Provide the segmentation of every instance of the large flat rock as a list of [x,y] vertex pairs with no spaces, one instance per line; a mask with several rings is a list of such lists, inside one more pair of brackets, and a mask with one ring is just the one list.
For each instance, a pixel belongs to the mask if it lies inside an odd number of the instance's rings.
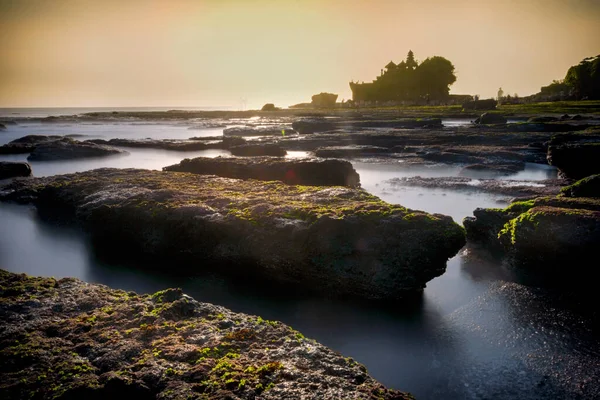
[[245,140],[241,138],[231,137],[224,138],[220,137],[209,137],[205,138],[191,138],[190,140],[168,139],[156,140],[158,139],[123,139],[117,138],[108,140],[98,139],[87,140],[86,142],[103,145],[123,147],[134,148],[147,148],[168,150],[175,151],[195,151],[211,149],[227,149],[232,146],[245,144]]
[[339,187],[299,186],[252,180],[239,180],[193,174],[139,170],[100,169],[81,173],[13,182],[0,193],[0,200],[35,203],[43,216],[64,213],[67,217],[79,221],[91,234],[99,249],[106,249],[112,254],[137,255],[151,259],[185,259],[191,262],[178,264],[183,272],[192,274],[197,270],[215,269],[220,273],[238,276],[244,274],[313,291],[371,299],[399,299],[421,292],[427,282],[445,271],[447,259],[455,255],[465,242],[463,229],[448,216],[433,215],[386,203],[362,190]]
[[388,389],[368,375],[364,366],[304,336],[285,324],[231,311],[222,307],[196,301],[177,289],[170,289],[150,295],[140,295],[72,279],[34,278],[0,270],[0,391],[3,400],[33,399],[80,399],[95,400],[115,398],[142,399],[303,399],[308,398],[331,399],[361,399],[408,400],[413,398],[410,394]]
[[77,141],[67,138],[41,143],[36,146],[28,157],[28,161],[44,161],[63,160],[87,158],[102,157],[119,154],[128,154],[125,151],[109,146],[88,142]]
[[184,159],[179,164],[163,167],[164,171],[188,172],[205,175],[215,175],[223,177],[241,179],[255,179],[267,181],[275,180],[290,184],[321,186],[344,186],[355,187],[360,185],[359,175],[348,161],[316,159],[311,158],[305,159],[285,159],[270,157],[236,158],[232,157],[219,157],[213,158],[199,157],[192,159]]

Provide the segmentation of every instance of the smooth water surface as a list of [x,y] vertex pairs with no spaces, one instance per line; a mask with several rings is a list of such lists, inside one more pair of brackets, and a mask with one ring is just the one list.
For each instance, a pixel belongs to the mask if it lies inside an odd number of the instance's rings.
[[[589,393],[599,394],[600,362],[598,338],[592,332],[593,322],[558,305],[549,306],[553,297],[548,294],[533,295],[522,285],[509,282],[516,279],[496,261],[486,259],[467,249],[448,262],[446,273],[428,283],[421,302],[410,306],[390,305],[386,307],[285,294],[251,285],[239,285],[215,276],[177,277],[145,270],[145,266],[103,261],[97,257],[85,234],[76,228],[51,225],[38,219],[34,208],[0,203],[0,268],[35,275],[62,277],[72,276],[111,287],[150,293],[170,287],[181,287],[196,299],[225,306],[235,311],[259,315],[267,319],[280,320],[314,339],[366,365],[371,375],[386,385],[412,392],[419,399],[501,399],[590,398]],[[452,190],[394,187],[386,182],[390,179],[415,176],[430,177],[458,176],[461,167],[435,166],[406,166],[401,163],[380,164],[353,162],[365,189],[387,201],[411,208],[451,215],[458,223],[476,207],[497,207],[507,200],[505,196]],[[35,176],[42,176],[105,167],[160,169],[187,157],[227,155],[225,151],[176,152],[150,149],[126,149],[131,154],[88,160],[32,163]],[[184,126],[130,124],[100,125],[77,124],[72,126],[49,125],[55,134],[76,133],[105,138],[131,137],[176,138],[193,132]],[[500,179],[539,181],[556,176],[556,169],[529,163],[524,171]],[[13,126],[0,134],[2,140],[19,130],[18,138],[28,133],[52,133],[34,124]],[[0,156],[0,160],[23,160],[27,155]],[[290,157],[306,156],[306,152],[290,152]]]
[[[386,385],[410,391],[421,399],[455,398],[461,399],[516,398],[532,399],[547,398],[564,398],[577,388],[553,362],[568,357],[568,362],[580,368],[580,373],[596,377],[598,366],[597,342],[578,332],[586,326],[586,320],[562,311],[570,326],[556,325],[558,309],[539,311],[546,299],[524,299],[515,305],[497,291],[511,275],[495,262],[475,257],[465,251],[449,261],[446,273],[428,284],[421,303],[406,308],[374,306],[364,303],[349,303],[319,298],[291,296],[251,285],[240,286],[213,276],[182,278],[143,270],[144,265],[121,265],[102,261],[97,258],[85,235],[76,228],[53,226],[39,220],[31,207],[2,204],[0,209],[0,265],[11,271],[37,275],[61,277],[74,276],[89,282],[103,283],[114,288],[150,293],[170,287],[180,287],[198,300],[222,305],[237,311],[261,316],[266,319],[279,320],[330,347],[365,364],[372,375]],[[536,313],[536,320],[515,317],[528,312]],[[509,287],[506,291],[511,297],[520,294]],[[531,363],[531,355],[536,356],[535,363]]]
[[199,137],[222,136],[224,126],[196,128],[192,123],[163,123],[159,124],[146,122],[132,122],[96,123],[88,122],[58,123],[44,123],[32,121],[26,121],[13,125],[7,125],[5,130],[0,130],[0,145],[5,144],[11,141],[27,135],[70,135],[77,140],[100,139],[109,140],[114,138],[129,139],[188,139],[192,137]]
[[[434,165],[425,166],[421,165],[405,165],[400,162],[383,164],[379,163],[353,162],[353,166],[360,176],[361,186],[371,193],[390,203],[399,204],[412,209],[421,210],[432,213],[439,213],[451,216],[456,222],[461,223],[464,217],[471,216],[474,209],[478,207],[486,208],[505,207],[510,200],[510,196],[485,192],[464,191],[447,189],[400,186],[390,184],[389,179],[419,176],[429,178],[457,177],[462,169],[460,166]],[[530,185],[543,185],[535,182],[547,179],[556,178],[557,172],[556,168],[545,165],[528,163],[523,171],[496,179],[523,181],[531,181]],[[496,176],[492,173],[481,173],[480,178],[492,179]],[[474,178],[473,185],[478,182]]]

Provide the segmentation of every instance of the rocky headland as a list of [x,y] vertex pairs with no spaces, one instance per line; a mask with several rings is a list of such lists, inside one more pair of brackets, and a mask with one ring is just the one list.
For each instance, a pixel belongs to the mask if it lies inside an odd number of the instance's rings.
[[265,320],[258,316],[235,313],[223,307],[199,302],[182,293],[180,289],[169,289],[149,295],[141,295],[83,282],[76,279],[36,278],[0,270],[0,391],[3,399],[87,399],[91,400],[111,398],[150,399],[363,399],[408,400],[414,398],[409,394],[385,388],[371,377],[363,365],[329,349],[280,322]]

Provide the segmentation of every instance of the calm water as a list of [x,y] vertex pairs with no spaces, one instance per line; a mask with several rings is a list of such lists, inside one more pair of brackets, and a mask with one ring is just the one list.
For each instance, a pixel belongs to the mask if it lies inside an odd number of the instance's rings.
[[[0,266],[11,271],[55,277],[75,276],[89,282],[103,283],[112,287],[148,293],[177,285],[199,300],[221,304],[234,310],[285,322],[312,338],[365,364],[372,375],[386,385],[411,392],[421,399],[509,399],[592,398],[599,394],[600,362],[598,338],[592,331],[593,321],[566,309],[547,293],[533,293],[524,286],[513,283],[514,277],[494,261],[485,259],[466,249],[448,262],[446,274],[428,283],[421,303],[406,308],[374,306],[362,303],[352,304],[317,298],[283,296],[274,291],[241,287],[213,276],[201,276],[185,279],[144,271],[142,266],[103,261],[96,256],[84,233],[74,228],[53,226],[39,220],[31,207],[0,204]],[[502,196],[433,189],[410,188],[395,190],[385,182],[392,178],[418,175],[430,177],[457,176],[461,169],[444,166],[407,168],[400,164],[373,164],[356,162],[355,166],[366,189],[388,201],[416,209],[447,214],[460,221],[477,207],[497,207],[506,199]],[[72,162],[33,163],[34,172],[37,176],[78,171],[102,166],[135,167],[158,169],[186,158],[200,155],[213,156],[224,153],[219,151],[178,153],[155,150],[129,149],[130,155]],[[104,137],[154,137],[191,131],[178,126],[142,126],[138,125],[57,127],[52,125],[52,129]],[[502,179],[542,180],[556,175],[555,169],[529,164],[525,171]],[[0,135],[14,134],[13,129],[48,131],[34,125],[28,128],[14,127]],[[0,160],[26,158],[9,156]]]
[[134,112],[147,112],[158,111],[181,110],[187,110],[191,111],[198,110],[204,110],[208,111],[217,110],[235,110],[235,107],[179,107],[176,106],[172,107],[87,107],[58,107],[18,108],[0,108],[0,118],[42,118],[52,116],[76,115],[93,112],[129,111]]

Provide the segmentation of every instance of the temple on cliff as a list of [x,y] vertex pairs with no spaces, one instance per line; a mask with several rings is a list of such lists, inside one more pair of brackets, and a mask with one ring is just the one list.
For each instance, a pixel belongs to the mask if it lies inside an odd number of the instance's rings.
[[370,83],[359,83],[353,81],[349,83],[352,93],[353,102],[358,104],[367,103],[422,103],[426,104],[435,103],[447,103],[454,100],[454,96],[449,95],[449,87],[456,79],[454,72],[454,67],[451,62],[442,57],[436,56],[428,58],[419,64],[415,59],[413,52],[409,51],[406,59],[397,64],[391,61],[382,69],[380,75]]

